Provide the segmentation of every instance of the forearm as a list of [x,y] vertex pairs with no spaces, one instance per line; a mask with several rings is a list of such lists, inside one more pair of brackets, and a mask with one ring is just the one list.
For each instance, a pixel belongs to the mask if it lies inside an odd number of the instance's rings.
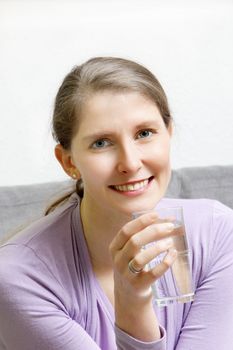
[[123,298],[116,291],[115,296],[115,318],[116,326],[133,337],[139,340],[146,342],[150,342],[154,341],[159,340],[161,336],[160,331],[158,320],[154,311],[151,298],[151,295],[146,296],[146,297],[139,300],[132,300],[132,298]]

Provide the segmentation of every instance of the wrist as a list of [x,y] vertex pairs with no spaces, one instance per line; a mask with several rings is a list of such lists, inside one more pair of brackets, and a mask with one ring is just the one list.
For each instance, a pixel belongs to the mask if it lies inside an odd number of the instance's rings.
[[151,295],[144,297],[133,301],[131,296],[131,300],[124,300],[115,298],[115,320],[116,326],[128,334],[137,339],[143,341],[148,342],[157,340],[161,337],[159,325],[158,320],[153,307]]

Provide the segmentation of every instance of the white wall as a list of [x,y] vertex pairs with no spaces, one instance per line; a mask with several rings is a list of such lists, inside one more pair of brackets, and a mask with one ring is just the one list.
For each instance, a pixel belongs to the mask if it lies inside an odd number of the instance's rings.
[[233,164],[233,4],[233,0],[168,1],[104,0],[51,1],[15,0],[0,1],[0,175],[0,185],[9,185],[53,181],[67,178],[54,158],[53,151],[54,144],[50,135],[50,120],[54,98],[60,82],[73,65],[78,64],[92,56],[101,55],[114,55],[134,59],[148,66],[158,77],[167,91],[176,126],[173,142],[172,163],[174,168],[186,166],[220,164]]

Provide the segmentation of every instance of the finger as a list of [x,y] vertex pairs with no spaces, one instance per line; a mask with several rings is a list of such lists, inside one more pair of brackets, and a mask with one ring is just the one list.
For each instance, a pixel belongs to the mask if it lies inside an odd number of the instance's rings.
[[174,247],[174,243],[172,238],[167,238],[163,240],[161,240],[149,246],[144,249],[143,249],[132,259],[131,259],[133,266],[136,270],[141,270],[151,261],[157,256],[160,254],[165,252],[170,249]]
[[148,244],[156,241],[157,242],[166,239],[173,232],[174,228],[174,224],[172,223],[162,223],[160,224],[153,224],[149,226],[148,226],[141,231],[137,233],[130,237],[123,248],[123,253],[127,259],[133,258],[132,257],[140,251],[142,247],[146,246]]
[[151,212],[146,214],[145,214],[129,222],[125,225],[121,229],[113,240],[110,245],[110,250],[113,251],[122,249],[122,248],[132,235],[142,230],[149,225],[153,223],[155,223],[158,218],[158,216],[156,212]]
[[153,283],[151,282],[155,281],[161,277],[172,265],[176,259],[177,257],[177,251],[173,248],[171,248],[166,255],[160,264],[157,265],[148,271],[146,273],[144,277],[146,280],[147,278],[148,283]]

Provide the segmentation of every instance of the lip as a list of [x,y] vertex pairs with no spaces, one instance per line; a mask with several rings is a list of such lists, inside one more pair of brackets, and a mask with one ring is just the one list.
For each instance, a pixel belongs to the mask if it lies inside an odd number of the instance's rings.
[[[154,176],[150,176],[149,178],[146,178],[142,180],[131,181],[123,184],[121,185],[112,185],[108,187],[113,190],[115,192],[121,195],[126,196],[133,197],[131,196],[136,196],[142,194],[147,191],[147,190],[151,185],[154,179]],[[114,186],[121,186],[133,184],[144,181],[147,180],[148,180],[148,184],[144,187],[135,190],[125,191],[121,191],[117,190]]]
[[151,176],[148,178],[141,179],[130,181],[131,182],[122,183],[108,186],[112,188],[115,186],[122,186],[127,185],[125,186],[133,184],[147,180],[151,181],[149,180],[151,180],[153,176]]

